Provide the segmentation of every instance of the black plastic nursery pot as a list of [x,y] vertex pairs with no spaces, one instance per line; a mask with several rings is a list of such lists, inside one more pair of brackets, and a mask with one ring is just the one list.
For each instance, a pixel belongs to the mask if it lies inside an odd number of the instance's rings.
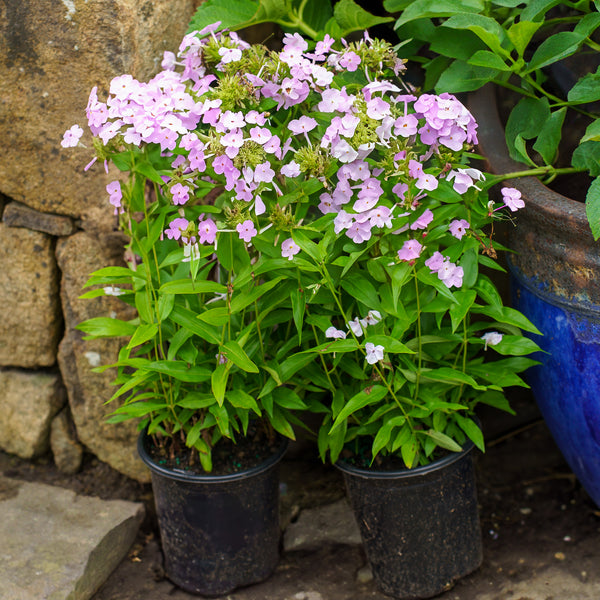
[[359,526],[367,558],[371,566],[375,583],[382,592],[402,600],[430,598],[451,588],[458,579],[477,569],[482,563],[482,545],[472,453],[473,445],[469,444],[462,452],[449,455],[426,466],[396,471],[380,471],[358,468],[342,460],[335,465],[343,472],[349,498]]
[[236,588],[264,580],[273,572],[279,559],[280,526],[279,521],[279,464],[287,448],[287,439],[283,439],[277,453],[261,464],[248,470],[226,475],[202,475],[167,469],[153,461],[148,452],[149,437],[143,431],[138,440],[138,453],[150,470],[167,577],[184,591],[209,596],[216,596],[227,593]]

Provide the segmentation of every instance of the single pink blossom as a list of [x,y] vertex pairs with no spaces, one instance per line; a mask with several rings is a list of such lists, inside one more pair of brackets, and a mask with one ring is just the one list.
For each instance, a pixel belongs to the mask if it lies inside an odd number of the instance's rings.
[[454,220],[450,223],[449,228],[450,233],[457,239],[461,240],[466,232],[466,229],[470,228],[469,222],[463,219]]
[[428,225],[432,222],[434,217],[433,213],[430,209],[426,209],[410,226],[410,230],[426,229]]
[[525,203],[521,197],[521,192],[515,188],[503,187],[501,191],[505,205],[513,212],[525,207]]
[[76,147],[78,144],[80,139],[83,134],[83,129],[79,125],[75,124],[68,129],[64,134],[61,142],[61,146],[65,148],[72,147]]
[[338,329],[333,326],[330,326],[325,332],[325,337],[327,338],[340,339],[345,339],[347,334],[343,331]]
[[173,204],[178,205],[182,205],[186,203],[189,199],[189,194],[190,188],[187,186],[180,183],[175,183],[170,189],[172,196],[173,200]]
[[503,334],[495,331],[491,331],[484,334],[481,338],[485,342],[484,350],[487,350],[488,345],[490,346],[494,346],[500,343],[503,338]]
[[292,238],[288,238],[282,242],[281,249],[281,254],[283,258],[288,258],[288,260],[292,260],[295,255],[300,252],[300,247],[294,242]]
[[378,362],[383,360],[384,356],[384,352],[385,348],[381,345],[376,345],[372,343],[368,342],[365,345],[366,359],[369,364],[374,364]]
[[204,215],[199,216],[198,233],[198,237],[199,243],[205,244],[212,244],[215,242],[217,231],[217,226],[211,218],[204,219]]
[[252,239],[258,233],[252,221],[250,220],[245,220],[244,222],[237,225],[235,230],[238,232],[240,239],[244,240],[245,242],[249,243]]
[[422,244],[416,240],[412,239],[405,241],[403,246],[398,252],[398,256],[400,260],[407,261],[409,262],[418,259],[423,248]]

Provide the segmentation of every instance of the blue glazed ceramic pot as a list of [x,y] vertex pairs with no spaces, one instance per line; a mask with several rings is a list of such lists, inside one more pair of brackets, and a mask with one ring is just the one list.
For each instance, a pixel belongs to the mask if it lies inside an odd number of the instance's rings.
[[[545,352],[538,355],[541,365],[530,369],[526,376],[541,412],[556,442],[572,470],[596,504],[600,507],[600,242],[594,241],[587,220],[584,204],[553,192],[534,178],[524,178],[505,182],[521,190],[526,207],[516,215],[516,227],[508,226],[508,246],[516,252],[509,257],[513,306],[525,314],[543,334],[535,339]],[[525,168],[510,159],[504,143],[504,133],[495,108],[495,100],[491,90],[481,90],[472,100],[471,107],[479,124],[480,151],[488,159],[491,172],[506,173]]]

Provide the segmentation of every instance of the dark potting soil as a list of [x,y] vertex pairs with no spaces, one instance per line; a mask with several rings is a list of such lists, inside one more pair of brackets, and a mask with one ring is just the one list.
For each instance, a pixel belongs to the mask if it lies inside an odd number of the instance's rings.
[[[246,470],[255,467],[277,453],[281,445],[281,437],[257,423],[251,423],[245,436],[240,434],[235,441],[225,438],[220,439],[212,450],[212,475],[226,475]],[[151,437],[147,450],[153,461],[163,467],[200,475],[207,475],[206,471],[202,468],[197,451],[189,448],[177,438],[163,438],[153,445]]]

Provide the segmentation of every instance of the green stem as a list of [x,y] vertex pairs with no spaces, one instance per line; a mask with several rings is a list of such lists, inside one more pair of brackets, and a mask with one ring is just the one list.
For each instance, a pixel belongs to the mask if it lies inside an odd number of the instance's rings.
[[415,402],[417,401],[420,382],[420,377],[422,365],[422,342],[421,337],[422,333],[421,326],[421,315],[418,280],[415,267],[413,265],[413,276],[415,284],[415,288],[417,309],[417,325],[418,347],[417,354],[418,352],[418,366],[416,376],[414,396],[413,397]]
[[502,181],[523,177],[531,176],[536,177],[546,175],[550,175],[554,177],[559,175],[576,173],[588,170],[584,168],[567,167],[563,168],[557,168],[550,166],[544,166],[520,171],[515,171],[503,174],[496,175],[490,178],[488,181],[490,185],[494,185]]

